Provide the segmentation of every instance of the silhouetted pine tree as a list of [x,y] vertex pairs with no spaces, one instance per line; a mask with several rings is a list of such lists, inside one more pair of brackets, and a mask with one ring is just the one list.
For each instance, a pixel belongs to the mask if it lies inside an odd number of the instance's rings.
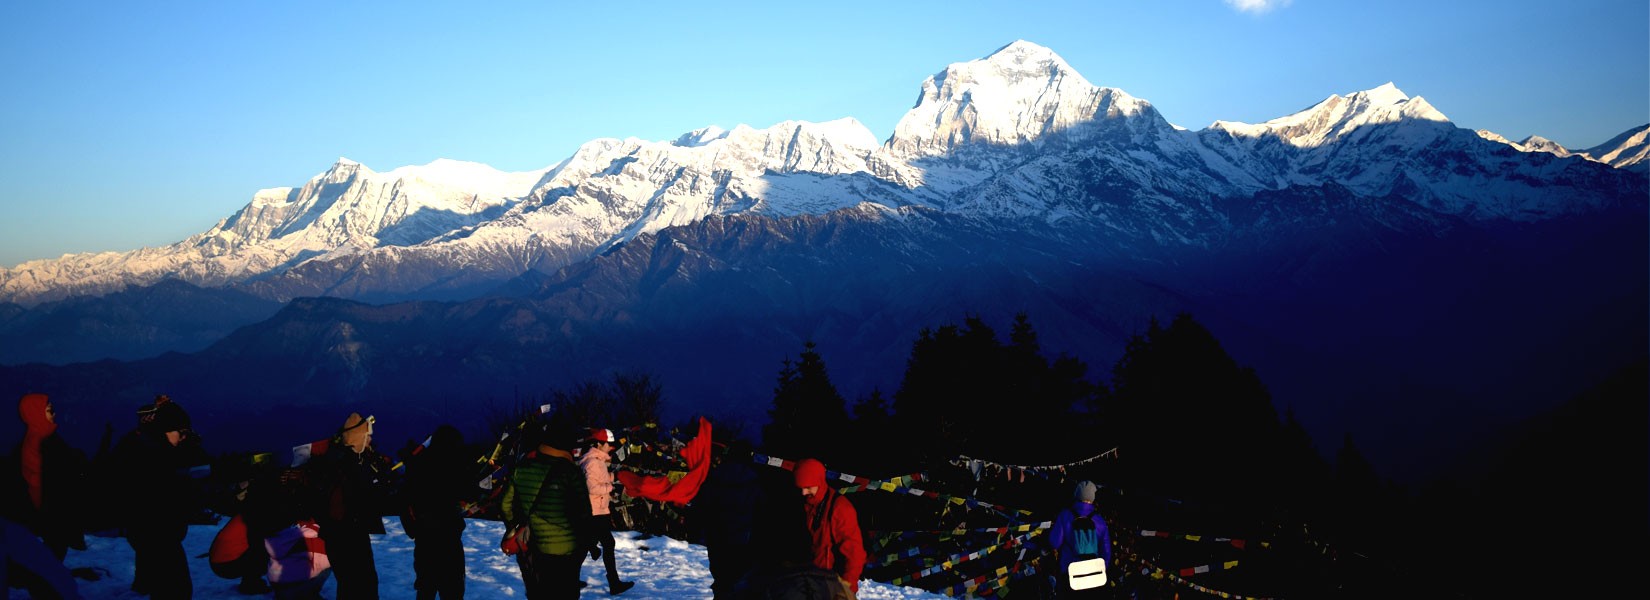
[[893,460],[905,459],[901,471],[915,465],[938,465],[961,452],[964,439],[964,400],[976,400],[965,374],[961,372],[961,333],[955,325],[947,325],[936,329],[923,329],[914,343],[901,386],[894,397],[894,420],[896,428],[907,436],[902,439]]
[[1101,451],[1105,443],[1077,408],[1091,406],[1098,387],[1085,379],[1087,367],[1081,361],[1063,356],[1051,365],[1044,356],[1035,330],[1023,313],[1016,316],[1007,346],[998,341],[992,328],[979,318],[967,318],[963,327],[948,325],[922,332],[915,342],[900,389],[895,394],[893,418],[896,430],[911,437],[906,452],[922,465],[939,465],[961,454],[1007,464],[1050,464],[1053,460],[1085,458],[1076,454]]
[[849,439],[848,418],[844,400],[830,381],[823,358],[816,352],[814,342],[808,341],[797,363],[785,358],[777,379],[773,408],[769,411],[770,421],[763,431],[763,446],[773,455],[794,459],[812,457],[820,459],[830,466],[833,461],[843,458],[841,450],[855,441]]
[[1159,493],[1191,497],[1205,502],[1269,512],[1269,505],[1280,496],[1279,485],[1291,475],[1282,472],[1278,458],[1281,428],[1268,393],[1252,370],[1239,366],[1222,348],[1212,334],[1189,315],[1180,314],[1165,328],[1154,319],[1144,334],[1133,337],[1113,371],[1113,392],[1101,417],[1108,432],[1118,440],[1132,480]]
[[889,407],[880,390],[875,390],[854,405],[852,422],[849,427],[850,435],[848,439],[855,440],[844,449],[846,461],[843,469],[869,476],[883,475],[887,466],[884,460],[888,445],[901,437],[893,428]]

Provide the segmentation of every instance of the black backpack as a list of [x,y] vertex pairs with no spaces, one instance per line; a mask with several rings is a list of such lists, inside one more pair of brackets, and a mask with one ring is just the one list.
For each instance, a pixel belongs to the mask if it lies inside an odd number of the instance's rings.
[[1074,560],[1087,560],[1102,556],[1100,545],[1100,536],[1092,517],[1078,517],[1073,520],[1071,535],[1075,552]]

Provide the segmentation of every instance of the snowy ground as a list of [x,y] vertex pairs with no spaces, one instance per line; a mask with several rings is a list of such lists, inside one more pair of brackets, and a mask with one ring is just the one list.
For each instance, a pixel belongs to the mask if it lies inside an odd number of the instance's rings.
[[[618,597],[631,600],[680,600],[710,598],[706,552],[703,547],[663,537],[640,539],[635,532],[616,532],[619,568],[624,578],[636,581],[636,587]],[[503,524],[495,521],[471,520],[464,534],[468,574],[466,599],[524,598],[523,587],[515,560],[497,550]],[[85,599],[143,599],[129,590],[133,574],[133,554],[125,539],[87,536],[87,551],[70,551],[65,561],[71,568],[92,567],[106,575],[99,581],[76,580]],[[398,518],[385,518],[387,534],[373,538],[382,599],[414,599],[413,542],[403,534]],[[194,583],[194,598],[205,600],[241,600],[271,596],[245,596],[234,591],[237,581],[220,578],[211,571],[204,556],[219,526],[193,525],[185,542]],[[862,600],[937,599],[948,597],[919,589],[863,581],[859,596]],[[607,586],[601,561],[586,560],[580,575],[589,583],[582,596],[606,599]],[[322,595],[333,598],[335,583],[329,579]],[[21,590],[11,590],[12,598],[28,598]]]

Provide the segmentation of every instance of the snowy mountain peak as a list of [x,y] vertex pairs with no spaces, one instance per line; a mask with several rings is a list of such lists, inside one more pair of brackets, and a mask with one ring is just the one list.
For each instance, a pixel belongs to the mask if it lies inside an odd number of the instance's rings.
[[684,147],[696,147],[705,145],[713,141],[725,138],[728,132],[720,127],[712,125],[682,135],[673,142],[674,145]]
[[1409,100],[1409,96],[1403,92],[1392,82],[1388,82],[1382,85],[1372,89],[1352,94],[1352,98],[1360,98],[1373,105],[1395,105]]
[[1643,172],[1650,171],[1650,124],[1645,124],[1627,131],[1597,146],[1587,149],[1581,153],[1592,159],[1618,168],[1631,169]]
[[1012,145],[1032,142],[1050,134],[1092,121],[1148,115],[1161,120],[1148,103],[1115,89],[1093,86],[1050,49],[1025,41],[1017,41],[980,60],[953,64],[924,81],[918,102],[900,121],[886,147],[900,155],[929,156],[945,154],[958,146],[977,143]]
[[1532,135],[1517,143],[1523,150],[1529,152],[1547,152],[1562,157],[1570,156],[1574,153],[1557,143],[1537,135]]
[[1538,135],[1532,135],[1519,142],[1512,141],[1498,134],[1484,130],[1476,130],[1477,135],[1483,139],[1507,145],[1521,152],[1543,152],[1552,154],[1563,157],[1586,154],[1573,152],[1565,148],[1561,145]]
[[1001,70],[1011,72],[1016,71],[1034,76],[1055,71],[1067,71],[1079,77],[1064,60],[1049,48],[1023,40],[1017,40],[974,62],[983,62]]
[[316,177],[311,181],[323,184],[330,184],[346,182],[362,174],[372,174],[372,170],[361,163],[346,158],[340,157],[329,169]]
[[1409,121],[1427,121],[1449,123],[1449,119],[1421,97],[1410,97],[1390,82],[1372,89],[1353,93],[1346,96],[1334,95],[1304,110],[1257,125],[1226,121],[1217,121],[1210,127],[1236,136],[1249,137],[1274,136],[1291,145],[1302,148],[1318,147],[1343,138],[1360,128],[1372,125],[1393,124]]
[[1491,131],[1482,129],[1479,129],[1474,132],[1481,138],[1490,141],[1513,146],[1517,144],[1501,135]]
[[[1621,185],[1580,160],[1553,161],[1507,152],[1481,152],[1481,138],[1523,149],[1547,141],[1533,137],[1518,145],[1488,131],[1466,134],[1420,97],[1410,97],[1390,82],[1344,96],[1332,95],[1307,109],[1256,125],[1218,120],[1205,132],[1176,131],[1150,104],[1116,89],[1094,86],[1050,49],[1021,39],[977,60],[951,64],[923,82],[921,95],[884,144],[852,117],[825,122],[785,121],[764,129],[708,126],[667,141],[596,138],[546,170],[508,173],[480,163],[443,159],[380,174],[343,156],[301,186],[260,189],[244,207],[206,231],[170,246],[32,262],[0,273],[0,301],[34,302],[77,294],[100,294],[173,276],[204,287],[284,279],[259,291],[277,299],[316,294],[412,294],[484,284],[531,270],[550,272],[647,233],[720,214],[817,215],[855,206],[918,207],[982,218],[1085,219],[1159,239],[1196,243],[1203,230],[1171,224],[1220,221],[1191,219],[1201,202],[1299,186],[1336,185],[1371,199],[1400,193],[1431,209],[1483,218],[1538,219],[1607,202]],[[1587,151],[1588,156],[1615,166],[1649,170],[1650,124]],[[1559,194],[1542,182],[1568,176],[1585,184],[1576,195]],[[1158,206],[1175,206],[1173,219],[1150,213]]]

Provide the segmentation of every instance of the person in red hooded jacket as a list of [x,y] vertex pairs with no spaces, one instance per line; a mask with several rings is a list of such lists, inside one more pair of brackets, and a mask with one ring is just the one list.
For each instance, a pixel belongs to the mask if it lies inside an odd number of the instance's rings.
[[19,401],[19,415],[26,427],[25,435],[17,450],[20,471],[28,501],[22,512],[24,524],[43,540],[60,562],[69,548],[86,549],[78,509],[84,492],[81,488],[87,463],[84,454],[68,445],[57,432],[56,413],[46,394],[25,394]]
[[807,524],[812,540],[813,565],[835,572],[849,590],[857,596],[859,580],[864,568],[866,557],[856,511],[851,502],[826,484],[826,469],[820,461],[810,458],[799,462],[795,470],[795,484],[800,490],[805,502]]

